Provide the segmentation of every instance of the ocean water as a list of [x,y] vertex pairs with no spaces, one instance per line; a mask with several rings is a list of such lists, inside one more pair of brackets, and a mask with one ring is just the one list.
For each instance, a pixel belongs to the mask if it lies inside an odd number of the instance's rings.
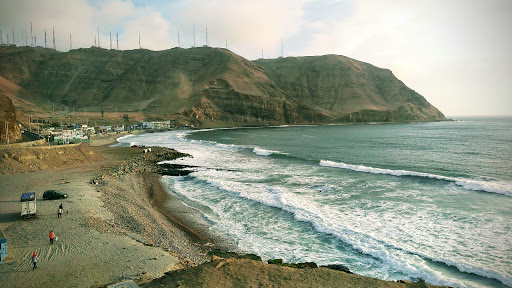
[[429,283],[459,287],[512,287],[512,118],[469,118],[461,121],[401,124],[307,126],[180,131],[130,136],[118,140],[123,143],[170,147],[194,156],[169,162],[197,166],[189,176],[164,178],[170,190],[179,195],[184,203],[198,210],[211,225],[211,230],[232,239],[240,251],[256,253],[265,259],[280,258],[287,262],[313,261],[320,265],[338,263],[348,266],[355,273],[387,280],[408,279],[413,281],[423,278]]

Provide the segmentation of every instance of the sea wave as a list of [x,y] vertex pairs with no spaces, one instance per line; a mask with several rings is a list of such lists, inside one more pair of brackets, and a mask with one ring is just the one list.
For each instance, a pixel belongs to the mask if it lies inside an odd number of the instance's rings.
[[489,181],[470,179],[451,177],[427,173],[421,172],[402,170],[396,170],[380,168],[376,168],[368,166],[347,164],[342,162],[336,162],[325,160],[321,160],[319,164],[322,166],[345,169],[358,172],[377,174],[382,174],[396,176],[406,176],[428,178],[452,182],[457,185],[469,190],[501,194],[507,196],[512,197],[512,183],[501,181]]
[[[412,253],[392,244],[360,231],[356,231],[333,223],[333,219],[322,214],[315,212],[309,201],[302,200],[296,197],[292,197],[278,187],[270,185],[259,185],[258,188],[259,193],[252,193],[250,188],[231,181],[221,181],[216,177],[204,177],[210,173],[196,175],[198,181],[203,181],[225,193],[237,198],[256,202],[291,213],[297,221],[308,223],[312,225],[316,231],[331,235],[343,242],[349,245],[354,249],[381,261],[394,270],[399,271],[412,278],[424,278],[430,283],[444,285],[464,287],[463,283],[455,279],[444,276],[428,267],[417,257],[421,257],[416,253]],[[209,206],[212,204],[200,199],[193,199],[204,205]],[[478,275],[478,269],[472,269],[472,272]],[[335,211],[331,211],[330,215],[335,215]],[[454,262],[447,262],[448,266]],[[489,277],[489,274],[484,274],[485,277]],[[501,280],[498,275],[495,279]],[[182,194],[179,190],[177,193]]]
[[279,151],[268,150],[259,148],[258,149],[257,147],[253,149],[253,153],[260,156],[269,156],[273,154],[285,154]]

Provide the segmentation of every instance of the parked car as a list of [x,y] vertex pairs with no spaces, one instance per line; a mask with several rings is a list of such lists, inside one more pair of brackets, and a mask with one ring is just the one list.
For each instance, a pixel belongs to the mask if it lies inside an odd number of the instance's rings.
[[48,190],[43,193],[43,199],[47,199],[49,200],[67,198],[68,196],[68,194],[57,190]]

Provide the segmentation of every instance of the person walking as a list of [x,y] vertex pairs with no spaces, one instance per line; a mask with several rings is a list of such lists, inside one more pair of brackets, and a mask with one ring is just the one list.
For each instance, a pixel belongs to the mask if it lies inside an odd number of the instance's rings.
[[37,267],[38,258],[36,252],[33,252],[32,257],[33,269],[36,269]]
[[55,235],[52,229],[49,234],[50,244],[53,244],[54,242]]
[[63,211],[62,206],[63,205],[61,205],[58,210],[58,218],[61,218],[62,216]]

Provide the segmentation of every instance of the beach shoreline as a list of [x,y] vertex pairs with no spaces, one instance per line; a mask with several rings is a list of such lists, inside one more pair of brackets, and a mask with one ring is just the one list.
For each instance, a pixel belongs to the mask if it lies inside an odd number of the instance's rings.
[[[199,212],[181,202],[180,196],[167,189],[165,176],[161,177],[159,161],[175,159],[187,155],[168,148],[152,147],[152,153],[143,153],[143,147],[110,147],[120,135],[112,135],[109,140],[102,138],[102,145],[79,145],[76,151],[61,150],[73,154],[87,152],[95,161],[66,161],[66,153],[51,155],[58,160],[43,157],[41,161],[56,161],[65,166],[58,168],[52,166],[32,165],[38,150],[33,148],[24,156],[31,161],[21,163],[27,169],[1,170],[11,174],[0,174],[0,181],[4,186],[0,193],[0,227],[8,239],[8,263],[0,265],[0,275],[4,287],[38,287],[45,286],[68,287],[104,287],[109,284],[131,279],[143,287],[156,287],[164,283],[164,287],[223,287],[223,283],[246,286],[277,283],[286,284],[290,287],[309,287],[315,283],[318,275],[327,275],[324,282],[327,287],[339,287],[340,283],[352,283],[346,287],[359,287],[357,283],[369,287],[430,287],[413,283],[385,281],[338,271],[328,271],[323,268],[296,269],[247,259],[232,259],[222,260],[207,253],[213,249],[235,250],[236,246],[220,236],[212,234]],[[21,192],[35,192],[40,199],[43,190],[56,188],[70,194],[68,198],[60,200],[38,200],[38,218],[22,221],[19,216],[19,197]],[[35,250],[40,260],[37,269],[31,269],[30,256]],[[60,239],[54,244],[48,244],[48,233],[52,229]],[[56,208],[61,202],[64,206],[64,216],[57,219]]]

